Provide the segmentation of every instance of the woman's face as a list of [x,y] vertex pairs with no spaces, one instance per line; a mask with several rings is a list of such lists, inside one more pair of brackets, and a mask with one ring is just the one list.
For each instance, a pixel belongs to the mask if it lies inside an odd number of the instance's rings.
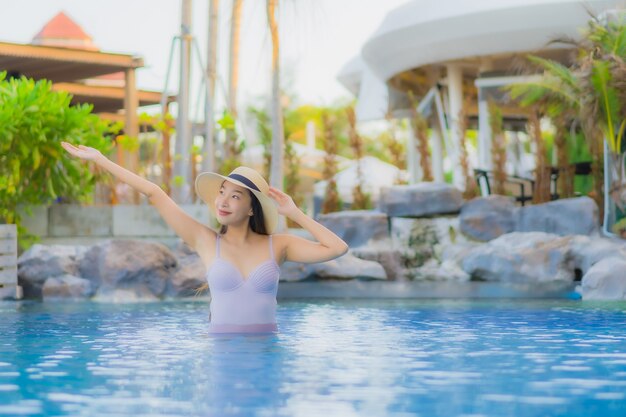
[[233,184],[228,181],[224,181],[221,186],[215,202],[217,219],[221,225],[237,224],[247,219],[252,215],[251,202],[251,198],[249,190],[243,187]]

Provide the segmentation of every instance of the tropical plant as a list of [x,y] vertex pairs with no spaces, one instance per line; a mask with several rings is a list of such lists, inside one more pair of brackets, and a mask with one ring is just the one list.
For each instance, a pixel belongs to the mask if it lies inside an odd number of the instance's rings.
[[541,129],[539,114],[534,110],[530,115],[527,130],[535,145],[535,184],[533,192],[533,203],[537,204],[547,202],[551,200],[551,192],[550,188],[551,176],[551,170],[546,161],[546,150],[545,143]]
[[[386,117],[389,127],[386,135],[384,135],[380,141],[384,145],[388,152],[390,161],[394,165],[400,170],[406,169],[406,153],[405,146],[398,141],[396,133],[397,123],[389,113]],[[401,171],[398,171],[398,175],[393,184],[401,184],[405,183],[401,175]]]
[[461,110],[459,114],[459,124],[458,124],[460,144],[460,163],[465,181],[465,185],[463,195],[464,198],[469,200],[479,195],[476,182],[473,174],[471,170],[467,147],[467,133],[469,121],[467,113],[464,109],[470,107],[467,99],[466,103]]
[[[292,142],[287,140],[285,148],[285,156],[286,174],[284,180],[284,184],[285,192],[290,196],[291,196],[296,205],[300,207],[302,206],[303,200],[301,193],[299,192],[300,178],[300,159],[297,154]],[[288,227],[299,227],[298,224],[288,219],[287,224]]]
[[609,171],[612,187],[608,191],[613,201],[622,212],[626,212],[626,156],[624,141],[626,130],[626,13],[617,14],[616,20],[604,23],[595,17],[590,20],[584,36],[581,41],[571,42],[578,47],[582,90],[582,117],[589,123],[595,123],[596,129],[600,131],[608,146]]
[[91,105],[70,105],[72,97],[67,92],[53,91],[51,82],[46,80],[36,81],[25,78],[6,79],[6,72],[0,74],[0,223],[17,224],[22,248],[33,240],[21,223],[22,218],[17,206],[24,206],[28,213],[28,205],[46,205],[56,201],[69,202],[91,202],[93,188],[99,173],[73,158],[67,157],[60,144],[64,140],[70,140],[74,143],[94,147],[107,154],[111,148],[111,140],[105,136],[109,131],[109,125],[93,114]]
[[333,120],[330,115],[325,113],[321,116],[324,127],[324,149],[326,153],[324,161],[323,179],[327,182],[326,191],[324,194],[324,199],[322,205],[322,213],[329,213],[341,210],[342,203],[340,199],[335,178],[337,171],[337,163],[336,159],[338,148],[337,136],[333,124]]
[[351,207],[352,210],[362,210],[371,208],[371,197],[363,191],[364,179],[362,169],[362,159],[364,155],[363,148],[363,142],[356,128],[356,116],[353,108],[351,107],[346,108],[346,112],[349,123],[349,131],[350,145],[353,151],[354,158],[356,163],[357,177],[357,181],[353,191],[353,201]]
[[226,176],[228,174],[234,169],[240,165],[240,156],[245,148],[245,141],[239,138],[236,130],[235,119],[228,111],[224,111],[222,117],[217,121],[219,128],[225,132],[226,142],[224,145],[224,154],[220,165],[219,172]]
[[[604,206],[602,197],[603,171],[603,136],[609,148],[610,173],[614,181],[614,188],[610,190],[612,198],[618,207],[623,211],[626,203],[626,165],[623,139],[626,128],[626,65],[624,61],[626,56],[626,29],[624,13],[618,13],[616,19],[604,22],[592,15],[581,39],[577,40],[567,38],[555,39],[552,43],[564,43],[576,48],[576,59],[570,68],[557,62],[533,56],[529,57],[530,61],[543,70],[543,75],[534,81],[512,86],[510,90],[513,98],[519,98],[522,105],[540,105],[547,115],[554,119],[577,118],[588,142],[592,157],[592,170],[594,177],[594,194],[601,211]],[[556,122],[557,126],[563,122]]]
[[428,121],[417,110],[417,102],[412,92],[409,90],[409,98],[412,103],[411,108],[411,122],[414,136],[417,140],[417,144],[423,181],[433,181],[433,178],[431,166],[431,157],[428,142]]
[[512,85],[510,89],[512,98],[519,99],[522,106],[535,108],[550,118],[555,128],[554,144],[557,157],[557,166],[559,173],[557,188],[560,196],[569,197],[573,195],[574,174],[569,159],[568,139],[569,129],[574,117],[580,112],[581,106],[580,98],[581,88],[573,71],[560,63],[534,56],[527,57],[533,66],[543,71],[543,76],[537,80],[521,84]]
[[162,139],[162,148],[161,163],[162,169],[161,182],[161,186],[168,195],[169,195],[171,191],[170,187],[172,175],[172,160],[170,150],[170,140],[171,136],[174,132],[174,120],[170,113],[165,113],[164,115],[160,115],[155,118],[156,122],[154,125],[155,130],[161,133]]
[[261,109],[253,107],[249,107],[248,111],[256,118],[257,133],[263,148],[263,174],[265,178],[269,178],[270,169],[272,156],[271,151],[272,134],[270,124],[270,119],[267,113]]
[[494,188],[493,192],[500,195],[504,195],[505,191],[506,173],[505,169],[506,159],[506,137],[505,137],[502,124],[503,120],[502,112],[494,102],[488,102],[489,116],[489,123],[493,137],[492,144],[492,158],[494,181]]

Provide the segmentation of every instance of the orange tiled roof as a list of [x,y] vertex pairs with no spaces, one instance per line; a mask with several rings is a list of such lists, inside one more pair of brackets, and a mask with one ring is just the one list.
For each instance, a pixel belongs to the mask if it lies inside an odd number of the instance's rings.
[[32,43],[40,45],[50,46],[65,47],[90,50],[98,50],[97,46],[93,44],[92,39],[76,22],[63,12],[60,12],[48,22],[33,39]]

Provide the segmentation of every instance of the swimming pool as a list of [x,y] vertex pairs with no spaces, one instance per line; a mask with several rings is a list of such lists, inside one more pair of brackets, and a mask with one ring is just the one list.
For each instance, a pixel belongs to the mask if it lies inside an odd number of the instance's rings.
[[62,416],[326,416],[556,416],[626,416],[626,303],[594,304],[577,301],[476,301],[416,300],[357,301],[326,300],[280,302],[278,311],[279,335],[211,337],[205,332],[209,306],[203,301],[131,304],[0,302],[0,415]]

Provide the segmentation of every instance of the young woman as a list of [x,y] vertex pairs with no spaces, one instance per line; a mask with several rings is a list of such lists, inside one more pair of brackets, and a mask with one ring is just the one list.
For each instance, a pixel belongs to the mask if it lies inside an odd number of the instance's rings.
[[[335,234],[302,212],[288,195],[268,185],[261,175],[251,168],[239,167],[227,176],[208,172],[199,174],[195,183],[197,195],[203,200],[221,225],[221,229],[217,232],[188,215],[157,185],[112,162],[94,148],[62,142],[64,149],[75,157],[92,161],[149,198],[166,222],[186,244],[197,252],[207,269],[206,277],[211,296],[211,310],[210,333],[220,333],[273,332],[277,330],[275,317],[277,289],[281,262],[289,261],[310,263],[327,261],[343,255],[348,249],[347,244]],[[275,234],[279,214],[287,217],[311,233],[317,242],[310,241],[290,234]]]

